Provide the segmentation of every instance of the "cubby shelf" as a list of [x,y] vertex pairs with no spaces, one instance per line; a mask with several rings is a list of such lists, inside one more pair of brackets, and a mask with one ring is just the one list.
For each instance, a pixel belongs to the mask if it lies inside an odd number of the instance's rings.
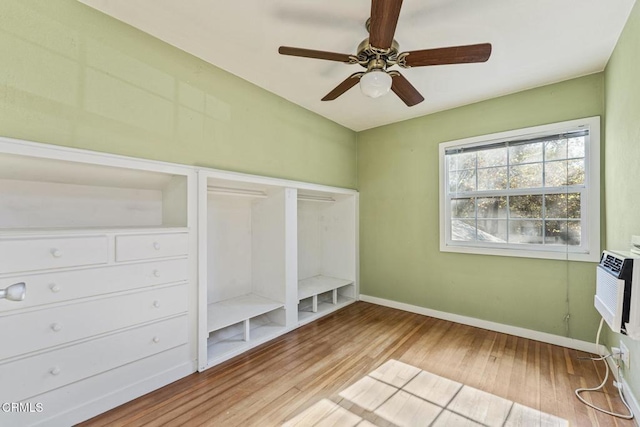
[[243,332],[216,342],[209,342],[207,346],[208,354],[208,361],[211,365],[226,359],[232,355],[239,353],[276,337],[285,331],[284,326],[274,323],[266,323],[251,329],[251,342],[245,341]]
[[348,304],[355,302],[355,298],[353,298],[338,294],[336,300],[328,298],[325,300],[318,298],[315,313],[312,308],[312,304],[303,305],[304,301],[302,303],[299,309],[298,316],[298,320],[299,326],[310,322],[328,314]]
[[285,306],[283,304],[255,294],[249,294],[217,302],[208,304],[207,317],[208,331],[210,332],[221,329],[234,324],[242,322]]
[[298,301],[330,291],[336,290],[341,287],[353,284],[353,280],[342,279],[320,275],[301,280],[298,283]]

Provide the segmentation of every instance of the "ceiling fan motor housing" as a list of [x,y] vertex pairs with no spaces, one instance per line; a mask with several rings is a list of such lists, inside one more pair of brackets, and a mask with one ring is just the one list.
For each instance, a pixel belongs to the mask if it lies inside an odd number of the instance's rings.
[[[359,44],[356,56],[358,60],[358,63],[369,70],[373,68],[381,68],[386,69],[387,66],[393,65],[397,62],[399,51],[399,44],[394,39],[391,46],[389,49],[379,49],[370,45],[368,37]],[[379,60],[374,67],[370,65],[372,60]],[[383,67],[378,66],[380,65],[379,59],[384,63]]]

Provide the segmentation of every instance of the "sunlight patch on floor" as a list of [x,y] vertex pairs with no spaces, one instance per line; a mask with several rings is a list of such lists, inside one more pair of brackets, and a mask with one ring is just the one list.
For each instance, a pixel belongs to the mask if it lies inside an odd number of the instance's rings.
[[507,427],[565,427],[569,425],[568,421],[563,419],[450,380],[395,360],[390,360],[369,374],[339,393],[334,400],[322,399],[284,424],[285,427],[319,426],[362,427],[374,426],[383,427],[425,426],[440,427],[490,426]]

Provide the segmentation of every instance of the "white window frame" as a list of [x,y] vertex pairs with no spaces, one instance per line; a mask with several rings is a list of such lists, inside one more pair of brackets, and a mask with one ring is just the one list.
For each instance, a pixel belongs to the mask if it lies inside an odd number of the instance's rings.
[[[439,144],[440,208],[440,251],[445,252],[552,259],[593,262],[598,262],[601,254],[600,235],[600,116],[586,118],[496,133],[446,142]],[[582,237],[580,248],[567,245],[560,245],[553,247],[549,245],[452,241],[451,236],[451,195],[447,194],[448,186],[445,159],[445,151],[455,148],[470,147],[507,141],[522,140],[567,132],[578,129],[589,129],[589,134],[585,146],[585,188],[580,190],[581,198]],[[568,186],[565,190],[576,192],[574,187]],[[528,189],[527,193],[534,193],[536,189]],[[513,191],[522,194],[521,190]]]

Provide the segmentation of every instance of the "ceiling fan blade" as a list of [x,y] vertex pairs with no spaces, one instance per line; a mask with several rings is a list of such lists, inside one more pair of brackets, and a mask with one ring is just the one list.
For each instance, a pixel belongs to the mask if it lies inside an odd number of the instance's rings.
[[323,96],[322,101],[329,101],[334,100],[343,94],[354,86],[358,83],[360,78],[364,74],[363,72],[359,72],[353,74],[346,79],[324,97]]
[[370,33],[369,42],[371,46],[381,49],[387,49],[391,47],[397,24],[402,3],[402,0],[372,0],[371,13],[369,31]]
[[429,49],[405,52],[408,54],[405,59],[406,66],[414,67],[452,64],[486,62],[491,55],[492,47],[490,43]]
[[351,55],[331,52],[322,51],[307,49],[283,46],[278,49],[279,54],[294,56],[311,58],[318,59],[328,60],[340,62],[351,63]]
[[424,98],[407,79],[396,71],[392,74],[392,84],[391,89],[406,105],[410,107],[424,101]]

